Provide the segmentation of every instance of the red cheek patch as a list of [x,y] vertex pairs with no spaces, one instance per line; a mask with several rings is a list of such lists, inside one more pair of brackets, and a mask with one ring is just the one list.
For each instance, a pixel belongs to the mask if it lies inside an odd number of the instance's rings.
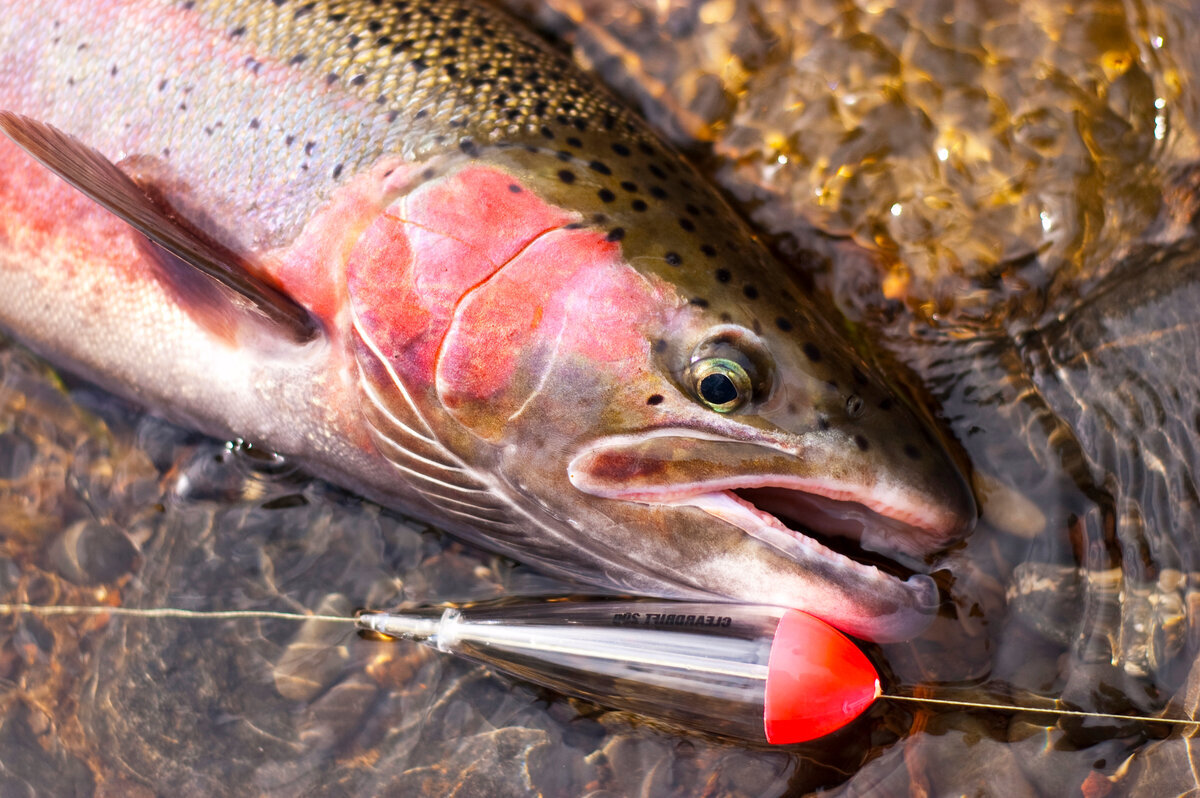
[[461,302],[443,344],[437,372],[437,389],[443,404],[458,420],[488,440],[499,440],[507,423],[545,383],[556,364],[566,362],[590,368],[604,368],[605,364],[620,364],[618,372],[644,369],[648,363],[648,343],[643,331],[646,322],[662,309],[664,298],[658,290],[623,262],[618,246],[595,231],[559,229],[543,235]]
[[472,166],[447,176],[433,179],[390,207],[366,230],[347,261],[347,288],[359,332],[375,345],[409,387],[433,383],[438,348],[447,331],[456,307],[467,293],[486,280],[538,236],[577,217],[542,201],[536,194],[521,187],[512,176],[492,167]]

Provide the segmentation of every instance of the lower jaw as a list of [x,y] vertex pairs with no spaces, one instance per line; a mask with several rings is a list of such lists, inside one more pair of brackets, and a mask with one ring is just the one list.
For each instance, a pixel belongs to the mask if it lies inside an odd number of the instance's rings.
[[928,625],[941,599],[931,577],[910,572],[890,562],[888,570],[882,570],[871,563],[860,562],[831,549],[815,538],[788,528],[778,518],[762,511],[730,490],[692,496],[672,503],[693,506],[742,531],[793,564],[808,588],[774,593],[771,602],[807,611],[852,634],[881,642],[911,639]]

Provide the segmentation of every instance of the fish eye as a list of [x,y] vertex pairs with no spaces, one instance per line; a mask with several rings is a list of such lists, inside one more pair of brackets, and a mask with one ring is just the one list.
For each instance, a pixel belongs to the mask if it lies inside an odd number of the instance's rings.
[[725,413],[735,410],[743,405],[753,394],[753,386],[749,375],[744,367],[736,361],[720,357],[708,357],[692,363],[690,369],[692,384],[697,397],[715,411]]
[[770,357],[752,333],[731,326],[721,329],[694,349],[681,380],[697,401],[720,413],[729,413],[737,410],[752,401],[763,399],[769,392],[772,370]]

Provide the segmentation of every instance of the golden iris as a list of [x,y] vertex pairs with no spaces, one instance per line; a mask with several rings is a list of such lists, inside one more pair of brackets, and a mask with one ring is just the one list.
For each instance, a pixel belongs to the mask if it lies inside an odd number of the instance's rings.
[[710,357],[694,361],[690,366],[691,382],[696,396],[713,410],[724,413],[736,410],[748,401],[753,395],[753,386],[746,368],[736,361],[720,357]]

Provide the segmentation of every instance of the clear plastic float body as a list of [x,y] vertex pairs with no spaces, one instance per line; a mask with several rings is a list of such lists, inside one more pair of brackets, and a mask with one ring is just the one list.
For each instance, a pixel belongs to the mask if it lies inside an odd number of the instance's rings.
[[366,611],[357,618],[358,628],[388,637],[420,641],[447,653],[457,654],[558,692],[707,732],[757,742],[785,744],[811,740],[838,730],[860,715],[881,694],[878,673],[860,649],[844,635],[818,619],[799,611],[770,606],[660,601],[606,600],[602,601],[555,601],[462,610],[437,608],[398,613]]

